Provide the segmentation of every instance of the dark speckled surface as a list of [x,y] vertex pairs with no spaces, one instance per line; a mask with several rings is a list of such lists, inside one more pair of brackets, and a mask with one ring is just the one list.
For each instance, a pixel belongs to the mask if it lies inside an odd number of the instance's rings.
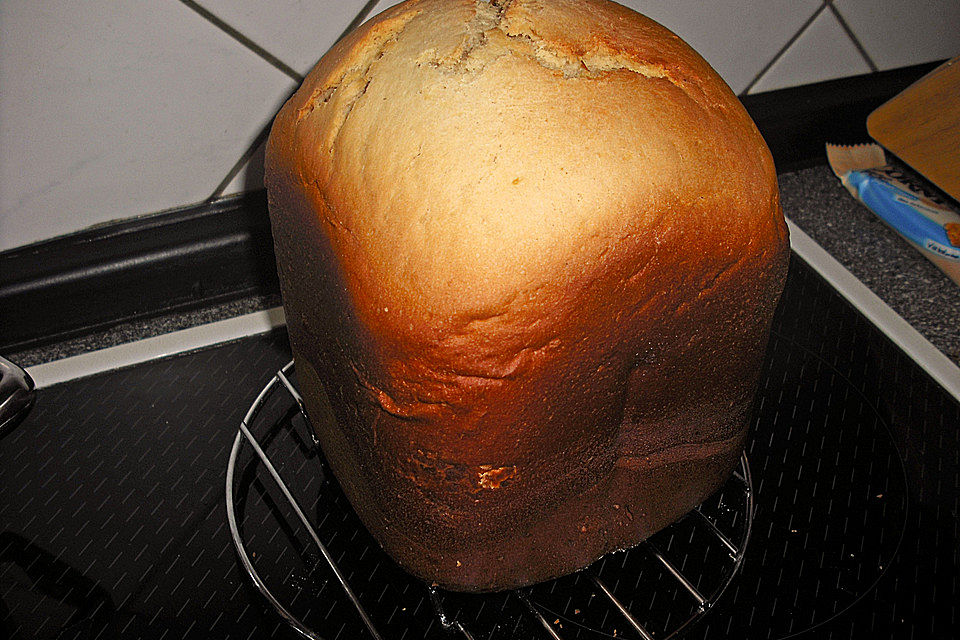
[[[849,194],[826,165],[780,175],[782,201],[785,214],[953,361],[960,363],[960,289]],[[30,366],[73,355],[255,311],[278,305],[280,300],[276,296],[249,298],[192,312],[124,324],[103,332],[47,347],[5,355],[23,366]]]
[[142,320],[122,323],[109,329],[62,342],[3,356],[23,367],[28,367],[104,348],[172,332],[183,329],[279,306],[281,302],[278,294],[268,296],[253,296],[230,302],[214,305],[187,313],[179,313]]
[[823,166],[781,175],[780,180],[783,209],[787,216],[947,356],[960,366],[960,288],[871,212],[853,198],[843,187],[828,167]]

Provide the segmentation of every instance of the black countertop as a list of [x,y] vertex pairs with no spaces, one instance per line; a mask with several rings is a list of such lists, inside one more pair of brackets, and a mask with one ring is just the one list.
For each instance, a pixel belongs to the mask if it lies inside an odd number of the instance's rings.
[[[635,622],[662,639],[692,614],[700,623],[687,629],[688,638],[953,638],[957,627],[958,430],[960,406],[795,255],[776,316],[745,449],[751,469],[740,478],[755,497],[751,540],[732,549],[744,562],[723,596],[701,617],[695,600],[645,548],[654,549],[702,595],[711,593],[725,546],[703,541],[710,526],[688,517],[650,539],[648,546],[612,555],[579,573],[517,592],[477,595],[439,594],[436,606],[426,587],[393,564],[359,524],[307,435],[293,398],[282,389],[246,420],[317,529],[317,536],[384,638],[593,639],[651,636],[632,632]],[[299,638],[253,587],[236,558],[226,514],[225,470],[241,417],[273,372],[291,358],[283,330],[44,387],[26,421],[0,437],[0,638]],[[353,605],[249,447],[243,447],[231,487],[240,535],[257,570],[282,603],[326,640],[370,637]],[[713,525],[731,540],[746,513],[725,489],[715,504]],[[443,629],[439,607],[471,632],[452,635]]]

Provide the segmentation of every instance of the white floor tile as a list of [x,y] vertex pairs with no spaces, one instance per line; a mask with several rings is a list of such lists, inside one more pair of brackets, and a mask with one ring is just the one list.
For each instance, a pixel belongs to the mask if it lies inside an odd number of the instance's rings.
[[778,60],[771,66],[751,89],[750,93],[777,89],[870,72],[870,68],[831,11],[826,8]]
[[115,2],[104,0],[52,4],[30,0],[4,0],[0,5],[0,217],[0,251],[120,218],[153,212],[202,200],[213,191],[292,88],[292,81],[178,2]]
[[953,57],[960,55],[960,0],[835,0],[834,4],[878,68],[882,70]]
[[306,75],[324,53],[328,50],[365,4],[365,0],[271,0],[267,2],[260,0],[197,0],[200,4],[302,75]]

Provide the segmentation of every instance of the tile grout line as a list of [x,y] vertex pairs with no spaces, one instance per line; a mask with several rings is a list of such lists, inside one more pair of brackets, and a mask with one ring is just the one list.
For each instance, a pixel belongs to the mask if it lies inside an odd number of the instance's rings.
[[363,23],[367,17],[380,0],[367,0],[355,16],[338,37],[334,44],[335,44],[341,40],[358,26]]
[[220,198],[227,187],[240,172],[261,145],[267,138],[272,127],[273,119],[271,118],[255,137],[251,143],[232,166],[225,176],[215,188],[211,194],[203,201],[206,203],[210,203]]
[[[276,68],[283,72],[297,82],[297,88],[303,82],[304,78],[290,67],[235,29],[211,12],[200,6],[193,0],[180,0],[185,4],[233,38],[238,42],[252,51]],[[272,117],[241,155],[210,195],[204,201],[211,202],[220,198],[227,187],[240,172],[269,134],[272,124]],[[341,40],[354,29],[363,22],[380,0],[368,0],[337,38],[334,44]]]
[[828,4],[827,0],[824,1],[778,51],[771,59],[755,76],[739,94],[741,96],[747,95],[749,92],[799,38],[821,14],[826,8]]
[[303,77],[278,58],[207,9],[194,0],[180,0],[181,3],[196,13],[205,20],[220,30],[263,60],[295,81],[302,82]]
[[871,72],[878,72],[877,66],[840,12],[834,5],[832,0],[828,0],[827,5],[840,25],[862,57],[867,64]]
[[[235,41],[287,76],[299,85],[305,79],[288,65],[212,12],[200,5],[194,0],[180,0],[182,4],[196,13],[202,18],[223,32]],[[268,122],[259,132],[208,197],[203,201],[208,203],[216,200],[222,196],[225,189],[239,173],[245,165],[256,152],[269,133],[271,123]]]

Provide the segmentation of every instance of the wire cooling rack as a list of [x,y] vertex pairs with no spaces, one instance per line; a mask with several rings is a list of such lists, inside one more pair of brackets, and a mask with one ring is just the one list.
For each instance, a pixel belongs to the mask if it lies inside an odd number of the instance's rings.
[[246,413],[230,451],[226,476],[226,506],[228,522],[238,557],[254,585],[292,629],[303,637],[321,640],[344,638],[524,638],[639,638],[647,640],[677,637],[709,612],[738,572],[750,537],[754,502],[749,466],[745,454],[727,484],[682,519],[632,549],[610,554],[576,574],[526,588],[491,594],[460,594],[432,587],[406,574],[383,552],[362,526],[324,462],[295,384],[293,360],[272,376]]

